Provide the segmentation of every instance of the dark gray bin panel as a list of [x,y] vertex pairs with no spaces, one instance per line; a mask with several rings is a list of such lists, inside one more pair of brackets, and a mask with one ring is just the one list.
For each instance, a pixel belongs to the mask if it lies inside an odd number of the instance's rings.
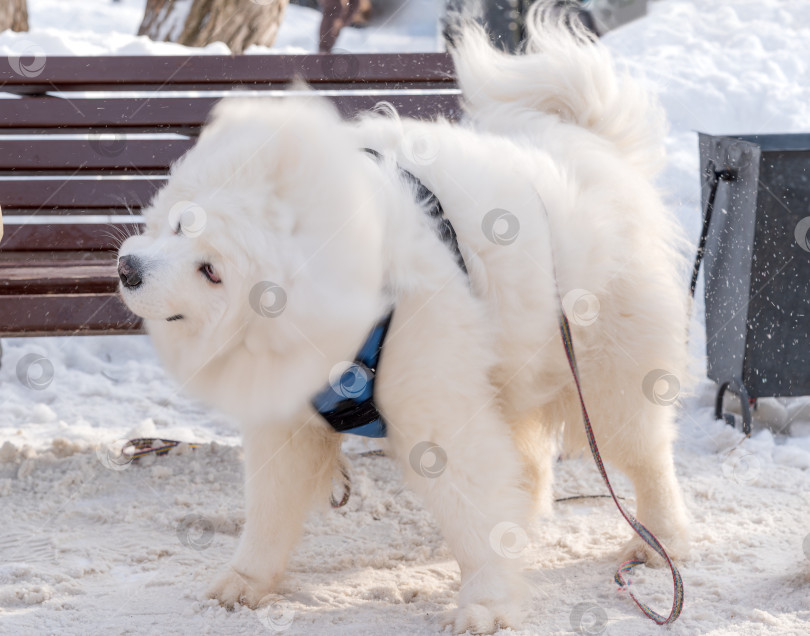
[[719,182],[705,249],[704,266],[708,369],[709,378],[747,397],[788,396],[810,395],[810,134],[788,135],[714,136],[699,134],[704,219],[716,170],[730,170],[734,180]]

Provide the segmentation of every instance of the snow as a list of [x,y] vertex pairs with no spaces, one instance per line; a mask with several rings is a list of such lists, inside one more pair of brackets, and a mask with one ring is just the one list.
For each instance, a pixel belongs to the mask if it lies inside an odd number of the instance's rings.
[[[204,588],[233,551],[243,519],[240,450],[236,424],[190,401],[162,370],[147,338],[139,336],[75,338],[5,339],[0,381],[3,388],[0,415],[0,634],[166,633],[433,634],[441,631],[439,616],[452,606],[458,586],[458,571],[430,516],[401,483],[389,458],[363,455],[360,441],[350,444],[354,491],[346,508],[312,516],[276,600],[265,609],[228,612],[203,597]],[[713,387],[703,380],[680,412],[676,463],[693,519],[694,555],[681,569],[686,591],[685,611],[669,633],[724,635],[806,634],[810,611],[810,400],[763,400],[756,432],[750,439],[712,418]],[[670,163],[660,182],[692,239],[697,237],[700,221],[696,130],[712,133],[806,132],[810,119],[810,4],[799,0],[660,0],[650,3],[649,16],[609,34],[605,43],[634,71],[656,88],[672,123],[667,142]],[[630,533],[608,499],[592,498],[557,502],[553,517],[535,523],[525,552],[535,597],[524,635],[576,633],[571,621],[584,606],[606,616],[606,634],[647,635],[660,632],[612,583],[617,551]],[[23,47],[35,45],[47,54],[183,54],[191,49],[135,37],[144,1],[30,0],[31,33],[0,33],[0,52],[19,55]],[[423,13],[436,14],[432,0],[413,0],[386,27],[346,31],[337,45],[346,50],[434,50],[437,39]],[[204,445],[122,466],[109,463],[105,447],[135,436],[160,436]],[[605,493],[590,458],[562,460],[557,466],[556,497]],[[275,51],[314,50],[318,13],[290,6]],[[670,605],[671,584],[665,571],[640,568],[632,575],[635,592],[661,612]],[[697,375],[701,376],[705,338],[699,289],[691,335]],[[615,487],[633,503],[628,482],[614,471]],[[201,52],[227,53],[223,44],[213,44]]]
[[[121,0],[118,4],[107,0],[28,0],[30,33],[0,32],[0,53],[4,55],[20,55],[34,47],[46,55],[170,55],[206,54],[228,55],[231,51],[223,42],[215,42],[203,48],[191,48],[168,42],[154,42],[144,36],[135,35],[143,17],[146,0]],[[390,2],[382,4],[391,6],[367,29],[344,28],[337,41],[335,51],[416,52],[437,50],[440,46],[438,20],[440,13],[438,0],[410,0],[404,3]],[[318,31],[321,15],[317,10],[289,4],[274,47],[250,46],[246,54],[285,53],[315,53],[318,49]],[[181,6],[174,11],[166,29],[178,28],[183,15]]]

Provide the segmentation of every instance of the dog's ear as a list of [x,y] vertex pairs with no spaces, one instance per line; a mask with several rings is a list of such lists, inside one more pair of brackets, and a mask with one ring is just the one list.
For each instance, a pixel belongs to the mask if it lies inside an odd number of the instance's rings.
[[309,112],[331,121],[341,121],[341,115],[331,100],[316,93],[302,80],[295,80],[283,96],[266,96],[259,94],[252,96],[225,97],[218,102],[210,112],[204,130],[216,127],[224,122],[236,120],[249,121],[272,113],[284,119],[285,114],[290,115],[294,114],[305,115]]
[[276,99],[277,112],[275,116],[272,158],[273,166],[272,180],[281,187],[304,188],[308,189],[317,188],[323,180],[325,174],[340,171],[334,164],[343,161],[341,153],[353,149],[353,143],[347,138],[347,128],[337,109],[331,101],[307,89],[302,92]]
[[271,171],[265,175],[277,184],[311,184],[323,169],[324,151],[345,136],[345,127],[337,108],[327,99],[310,90],[305,83],[299,82],[281,97],[227,97],[220,101],[212,110],[209,120],[200,137],[200,143],[209,138],[218,138],[225,131],[224,140],[235,134],[245,135],[261,142],[252,155],[243,159],[247,162],[256,163],[262,157]]
[[315,90],[299,75],[295,75],[289,85],[288,92],[294,94],[311,93],[309,94],[316,95]]
[[330,121],[339,121],[343,119],[333,101],[315,92],[309,85],[302,81],[294,81],[284,97],[274,98],[277,100],[283,100],[283,104],[289,102],[297,107],[309,112],[314,116],[318,116]]

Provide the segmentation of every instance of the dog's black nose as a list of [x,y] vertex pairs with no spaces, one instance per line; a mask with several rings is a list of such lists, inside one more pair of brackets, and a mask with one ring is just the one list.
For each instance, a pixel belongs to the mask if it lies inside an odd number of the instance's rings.
[[127,255],[119,258],[118,265],[118,273],[121,281],[124,286],[131,289],[136,288],[142,284],[142,266],[140,261],[136,256]]

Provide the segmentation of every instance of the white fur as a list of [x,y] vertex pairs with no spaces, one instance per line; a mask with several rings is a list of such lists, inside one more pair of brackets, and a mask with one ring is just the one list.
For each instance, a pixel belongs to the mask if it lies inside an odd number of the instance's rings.
[[[374,322],[393,304],[394,316],[377,377],[377,401],[389,425],[388,443],[409,485],[424,496],[460,565],[462,579],[454,628],[484,633],[519,624],[528,600],[519,560],[499,549],[500,528],[529,528],[531,511],[550,508],[551,471],[561,430],[570,450],[585,446],[580,412],[557,327],[558,292],[566,300],[587,403],[603,456],[634,480],[639,518],[679,557],[686,552],[686,514],[673,468],[674,407],[654,404],[641,389],[648,373],[660,368],[683,380],[686,372],[687,297],[679,272],[679,230],[649,181],[662,153],[656,110],[631,80],[616,73],[600,45],[583,43],[537,14],[532,54],[512,59],[491,49],[480,32],[468,28],[455,58],[471,121],[467,127],[374,115],[349,125],[319,98],[225,101],[147,212],[148,231],[122,245],[121,254],[140,256],[148,267],[140,288],[122,291],[129,306],[142,316],[164,362],[190,390],[243,422],[247,481],[247,523],[236,555],[210,592],[228,606],[240,601],[254,607],[275,588],[310,507],[326,500],[339,453],[339,441],[308,405],[337,363],[352,359]],[[470,276],[465,277],[397,170],[397,164],[413,172],[438,196],[457,233]],[[262,317],[250,307],[250,289],[265,280],[285,289],[287,304],[277,317]],[[205,211],[204,230],[196,237],[173,235],[169,211],[181,201],[193,201]],[[481,225],[490,209],[504,209],[521,224],[515,242],[496,245]],[[441,446],[448,459],[439,477],[418,475],[410,454],[425,441]],[[598,316],[577,321],[576,289],[599,301]],[[211,262],[224,282],[213,286],[197,270],[202,262]],[[627,553],[651,558],[643,544],[631,540]],[[387,159],[380,165],[358,148],[377,148]]]

